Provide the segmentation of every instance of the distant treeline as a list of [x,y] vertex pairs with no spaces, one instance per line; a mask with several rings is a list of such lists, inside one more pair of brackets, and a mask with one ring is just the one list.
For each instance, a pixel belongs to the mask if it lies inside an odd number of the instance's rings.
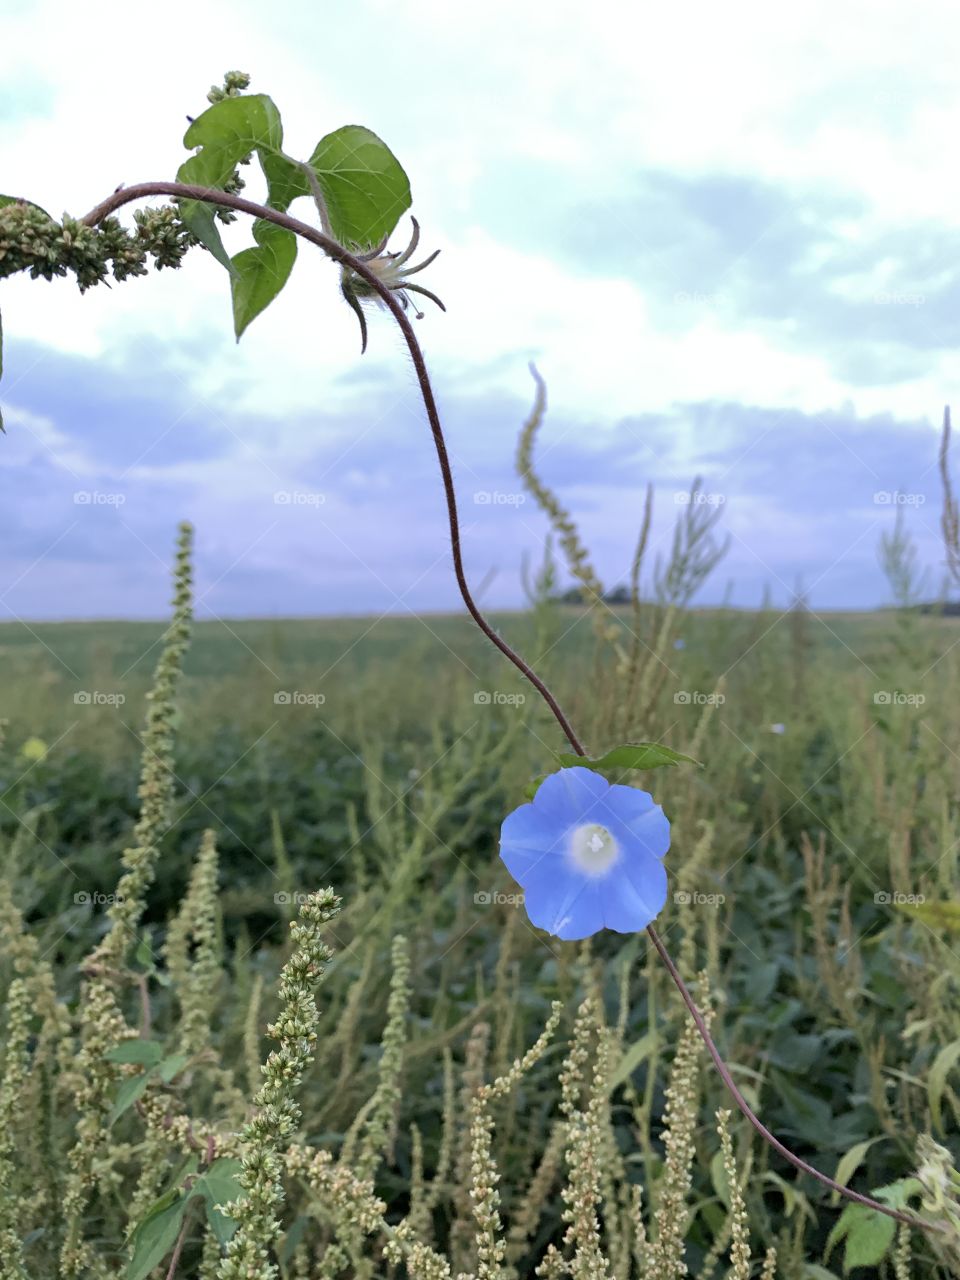
[[923,614],[940,614],[946,616],[953,617],[960,616],[960,601],[941,601],[943,602],[924,603],[914,606],[914,610]]
[[[572,587],[564,591],[556,593],[551,597],[556,603],[572,605],[582,605],[586,603],[586,595],[582,588]],[[623,605],[631,603],[630,590],[625,586],[619,586],[603,593],[602,600],[609,605]]]
[[[950,617],[960,617],[960,601],[922,602],[909,607],[908,611],[927,615],[934,614]],[[564,591],[555,593],[550,597],[554,602],[564,605],[583,605],[587,603],[585,593],[581,588],[572,587]],[[603,593],[602,600],[609,605],[625,605],[631,602],[629,588],[621,585]],[[896,609],[900,607],[895,605],[878,606],[881,612]],[[863,610],[863,612],[872,612],[872,610]]]

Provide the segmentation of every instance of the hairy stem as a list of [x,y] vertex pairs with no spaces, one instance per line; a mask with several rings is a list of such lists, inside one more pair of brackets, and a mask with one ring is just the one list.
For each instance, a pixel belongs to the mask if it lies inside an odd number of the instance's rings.
[[[118,189],[81,220],[91,227],[121,207],[138,199],[161,195],[181,199],[190,199],[229,208],[282,226],[321,248],[332,260],[347,266],[366,282],[389,309],[400,329],[412,360],[437,453],[446,502],[455,575],[463,602],[478,627],[540,693],[575,751],[581,757],[587,753],[553,694],[527,662],[501,637],[482,614],[471,593],[463,565],[457,501],[447,447],[422,349],[411,323],[397,299],[362,259],[351,253],[330,236],[287,214],[227,192],[173,182],[152,182]],[[945,1230],[939,1225],[901,1212],[839,1184],[791,1152],[759,1120],[739,1090],[710,1035],[705,1020],[653,926],[646,930],[680,993],[720,1075],[735,1103],[759,1135],[788,1161],[840,1195],[908,1225],[923,1230]]]
[[869,1197],[845,1187],[817,1169],[792,1152],[767,1129],[753,1111],[733,1079],[715,1044],[702,1014],[653,925],[648,925],[646,931],[675,984],[718,1071],[733,1100],[755,1130],[771,1147],[798,1169],[809,1174],[828,1187],[848,1199],[869,1207],[910,1226],[926,1230],[936,1226],[912,1215],[897,1211]]

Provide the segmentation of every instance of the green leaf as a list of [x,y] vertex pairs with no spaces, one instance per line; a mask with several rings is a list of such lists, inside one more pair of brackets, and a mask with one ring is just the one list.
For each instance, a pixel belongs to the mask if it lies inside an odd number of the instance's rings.
[[184,1189],[183,1184],[186,1178],[191,1177],[196,1172],[198,1165],[198,1159],[196,1155],[190,1155],[181,1165],[167,1190],[160,1195],[147,1209],[139,1222],[128,1224],[126,1235],[128,1241],[132,1240],[138,1230],[151,1218],[161,1213],[180,1199]]
[[219,1244],[224,1247],[237,1231],[238,1223],[221,1212],[221,1211],[211,1199],[207,1198],[205,1201],[207,1220]]
[[247,327],[273,300],[287,282],[296,258],[297,246],[295,233],[258,218],[253,224],[253,233],[258,247],[243,250],[232,259],[233,269],[231,284],[235,334],[238,342]]
[[[694,758],[657,743],[628,743],[611,749],[600,757],[592,758],[569,753],[555,753],[560,768],[582,767],[597,771],[624,769],[646,770],[685,763],[700,765]],[[541,774],[530,781],[524,788],[524,796],[531,801],[548,774]]]
[[876,1199],[892,1208],[903,1210],[908,1208],[910,1199],[922,1195],[924,1188],[919,1179],[914,1177],[904,1177],[892,1183],[880,1188],[874,1188],[871,1193]]
[[833,1136],[835,1120],[828,1102],[817,1094],[803,1089],[796,1085],[781,1072],[773,1068],[769,1076],[786,1108],[791,1132],[807,1134],[813,1142],[827,1144]]
[[179,1234],[188,1200],[175,1189],[157,1201],[132,1235],[133,1255],[126,1274],[126,1280],[144,1280],[173,1248]]
[[151,970],[154,965],[154,956],[149,937],[145,935],[140,941],[135,952],[135,961],[146,970]]
[[960,933],[960,902],[945,900],[943,901],[928,901],[912,904],[894,901],[895,907],[906,915],[917,919],[934,931],[947,930]]
[[841,1221],[848,1219],[845,1231],[844,1272],[848,1272],[856,1267],[877,1267],[886,1254],[893,1240],[896,1227],[895,1220],[866,1206],[850,1204],[841,1216]]
[[161,1059],[163,1055],[162,1047],[158,1042],[144,1039],[130,1039],[107,1051],[104,1055],[106,1060],[116,1063],[134,1063],[145,1066],[155,1066]]
[[722,1204],[729,1209],[730,1203],[730,1187],[722,1152],[717,1151],[712,1158],[710,1164],[710,1171],[711,1181],[715,1192]]
[[186,1179],[192,1177],[196,1172],[199,1165],[198,1155],[192,1154],[183,1161],[171,1183],[171,1189],[175,1191],[182,1188]]
[[169,1083],[180,1071],[188,1060],[187,1055],[178,1054],[169,1056],[163,1059],[157,1066],[157,1073],[164,1083]]
[[212,1196],[214,1203],[225,1203],[235,1199],[244,1194],[244,1189],[238,1178],[244,1168],[241,1161],[230,1158],[221,1158],[214,1161],[204,1173],[199,1176],[194,1184],[194,1190],[201,1188],[204,1195]]
[[191,1189],[191,1196],[201,1195],[205,1201],[208,1221],[219,1243],[224,1246],[236,1231],[237,1223],[222,1212],[217,1206],[231,1202],[244,1194],[244,1189],[238,1179],[243,1167],[239,1160],[222,1158],[215,1161],[204,1174],[197,1178]]
[[801,1035],[788,1028],[779,1028],[772,1037],[766,1051],[767,1061],[773,1065],[782,1067],[794,1074],[807,1072],[817,1060],[822,1060],[825,1050],[825,1041],[822,1035]]
[[136,1232],[152,1218],[160,1214],[180,1199],[182,1190],[179,1180],[152,1203],[138,1223],[128,1230],[127,1238],[132,1239]]
[[152,1076],[152,1071],[126,1079],[120,1085],[113,1105],[107,1119],[108,1126],[112,1125],[122,1114],[130,1108],[143,1093]]
[[306,164],[294,160],[282,152],[277,152],[261,149],[258,153],[261,166],[268,185],[268,205],[284,212],[296,198],[310,195],[311,191]]
[[[181,165],[177,175],[177,181],[211,188],[222,188],[229,179],[239,163],[261,147],[279,150],[282,144],[282,126],[278,109],[267,95],[242,95],[224,99],[212,106],[192,122],[184,137],[184,145],[189,148],[200,147],[199,151]],[[179,205],[182,219],[209,251],[232,273],[233,267],[221,239],[214,213],[214,206],[196,201],[180,200]]]
[[331,230],[336,239],[346,246],[372,247],[389,235],[412,202],[408,178],[395,156],[376,134],[361,126],[349,125],[327,135],[319,142],[308,162],[318,179],[326,205]]
[[938,1054],[930,1068],[927,1083],[927,1090],[933,1128],[943,1133],[942,1106],[943,1093],[947,1090],[947,1081],[960,1056],[960,1038],[943,1048]]
[[178,202],[180,215],[184,223],[210,253],[218,261],[232,274],[233,270],[231,258],[223,244],[217,224],[213,206],[203,202],[182,200]]
[[637,1041],[626,1049],[618,1065],[611,1075],[609,1081],[609,1090],[613,1090],[621,1083],[627,1080],[643,1061],[652,1055],[657,1043],[657,1032],[649,1031]]
[[812,1224],[816,1223],[817,1217],[807,1198],[798,1190],[794,1182],[785,1180],[770,1169],[760,1175],[761,1182],[767,1183],[782,1197],[784,1211],[787,1217],[801,1216],[805,1218]]
[[[847,1186],[852,1176],[859,1167],[870,1148],[878,1141],[882,1141],[883,1137],[876,1137],[856,1144],[842,1156],[838,1164],[834,1180],[843,1186]],[[833,1202],[838,1204],[840,1196],[838,1192],[833,1192]]]
[[262,147],[278,152],[282,147],[282,125],[276,105],[265,95],[243,95],[224,99],[210,107],[192,122],[184,137],[184,144],[188,149],[199,148],[198,153],[185,161],[179,171],[177,180],[211,187],[221,187],[229,179],[240,162]]
[[673,766],[683,763],[700,764],[694,758],[675,751],[661,744],[645,742],[624,744],[610,750],[600,757],[586,758],[570,753],[558,753],[558,760],[562,767],[582,766],[595,770],[627,769],[646,770],[666,766]]

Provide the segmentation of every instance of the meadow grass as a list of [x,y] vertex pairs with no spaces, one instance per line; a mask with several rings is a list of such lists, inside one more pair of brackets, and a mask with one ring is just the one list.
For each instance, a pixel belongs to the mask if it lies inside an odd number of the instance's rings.
[[[27,1275],[127,1275],[136,1246],[125,1238],[157,1198],[218,1168],[235,1194],[254,1093],[288,947],[284,935],[308,894],[331,884],[343,903],[317,936],[332,950],[318,997],[317,1037],[290,1132],[270,1137],[277,1186],[285,1189],[266,1242],[285,1276],[413,1274],[625,1276],[750,1274],[811,1277],[842,1274],[846,1241],[839,1206],[754,1139],[739,1116],[712,1118],[727,1101],[646,938],[603,934],[584,944],[561,944],[530,927],[495,850],[500,820],[561,744],[553,721],[461,616],[195,623],[175,716],[172,808],[157,833],[156,878],[145,892],[134,958],[121,966],[93,1013],[89,953],[109,940],[111,902],[137,813],[145,699],[166,629],[154,623],[8,624],[0,629],[4,670],[1,816],[7,897],[1,953],[6,982],[52,983],[60,1001],[29,1033],[50,1052],[29,1054],[17,1133],[41,1124],[50,1152],[75,1150],[74,1127],[92,1107],[102,1127],[138,1064],[113,1066],[91,1102],[68,1059],[135,1036],[157,1042],[172,1063],[90,1148],[77,1229],[88,1251],[67,1264],[57,1207],[70,1192],[35,1159],[13,1165],[8,1177]],[[960,731],[950,710],[960,683],[956,622],[897,610],[866,615],[681,610],[644,619],[666,672],[638,719],[626,724],[617,690],[633,620],[627,611],[566,609],[541,600],[527,613],[496,616],[495,623],[550,681],[593,748],[627,737],[655,737],[707,764],[644,775],[672,819],[671,896],[658,925],[690,981],[703,969],[717,1037],[741,1087],[774,1131],[814,1165],[864,1191],[888,1187],[916,1208],[917,1142],[928,1134],[957,1156],[960,938],[956,909]],[[210,1218],[185,1212],[175,1275],[262,1275],[257,1244],[243,1270],[228,1271]],[[955,1261],[921,1235],[894,1238],[892,1222],[876,1267],[898,1277],[956,1274]],[[18,987],[8,995],[7,1072],[15,1073]],[[512,1074],[550,1020],[554,1034]],[[132,1207],[118,1189],[131,1178],[138,1189]]]

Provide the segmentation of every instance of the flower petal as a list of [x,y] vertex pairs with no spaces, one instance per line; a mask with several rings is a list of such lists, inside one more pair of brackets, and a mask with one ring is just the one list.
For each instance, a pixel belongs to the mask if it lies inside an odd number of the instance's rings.
[[603,913],[599,890],[599,882],[582,876],[571,870],[565,861],[545,859],[540,865],[532,870],[524,886],[524,902],[527,913],[533,924],[564,940],[581,939],[599,931],[603,926]]
[[510,813],[504,820],[501,826],[500,842],[521,849],[542,850],[553,846],[558,836],[566,830],[566,826],[542,811],[531,803],[526,803]]
[[500,856],[513,877],[522,885],[530,871],[545,859],[552,861],[564,848],[567,828],[564,824],[545,814],[529,802],[510,813],[501,825]]
[[662,861],[645,851],[624,850],[625,855],[611,872],[600,884],[604,926],[622,933],[638,932],[652,922],[664,907],[667,894],[667,876]]
[[592,770],[579,766],[561,769],[545,778],[536,792],[533,803],[539,812],[565,822],[569,825],[584,823],[593,820],[592,812],[610,790],[610,784],[599,774]]
[[637,788],[621,785],[612,785],[606,798],[607,811],[617,820],[611,828],[622,840],[624,828],[645,849],[655,857],[662,858],[670,848],[670,823],[660,805],[656,804],[650,794]]

